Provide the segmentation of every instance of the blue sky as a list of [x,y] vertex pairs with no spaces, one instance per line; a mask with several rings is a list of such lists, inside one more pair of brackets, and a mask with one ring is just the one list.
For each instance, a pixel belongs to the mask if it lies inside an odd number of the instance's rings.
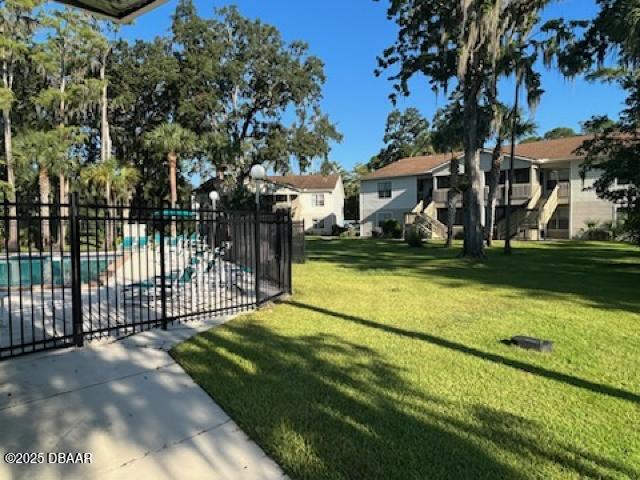
[[[375,78],[376,56],[393,43],[396,32],[396,26],[386,18],[387,1],[359,0],[238,0],[233,2],[220,0],[195,0],[199,13],[204,16],[211,16],[214,7],[236,4],[243,14],[277,26],[287,41],[302,40],[309,44],[311,53],[325,61],[327,80],[324,91],[323,107],[344,135],[344,141],[333,148],[331,158],[349,169],[356,163],[363,163],[380,150],[386,117],[393,107],[388,99],[392,84],[383,77]],[[588,83],[581,79],[567,80],[556,72],[542,69],[545,94],[534,116],[541,133],[558,126],[568,126],[578,130],[580,122],[596,114],[608,114],[615,118],[621,109],[623,94],[616,86]],[[123,37],[149,39],[168,31],[177,0],[171,0],[158,9],[139,18],[135,25],[123,28]],[[412,83],[412,96],[400,100],[398,108],[416,106],[430,121],[437,108],[445,105],[446,98],[432,93],[424,79],[418,79]],[[545,18],[584,18],[592,15],[597,11],[593,0],[558,0],[545,11]]]

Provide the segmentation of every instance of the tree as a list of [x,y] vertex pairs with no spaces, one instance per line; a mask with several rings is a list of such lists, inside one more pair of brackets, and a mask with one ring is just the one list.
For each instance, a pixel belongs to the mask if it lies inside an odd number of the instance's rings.
[[604,133],[606,131],[611,128],[615,128],[616,122],[605,115],[606,116],[597,116],[587,121],[581,123],[582,133],[586,135],[592,135]]
[[385,132],[383,140],[385,145],[378,154],[374,157],[368,167],[373,170],[379,169],[402,158],[424,155],[433,153],[429,131],[429,123],[420,113],[416,108],[409,108],[403,112],[395,109],[387,117]]
[[333,161],[326,159],[320,165],[319,173],[324,176],[333,175],[339,175],[344,176],[345,172],[344,168],[337,161]]
[[358,163],[353,168],[351,171],[345,173],[343,177],[345,196],[345,202],[344,211],[345,219],[353,220],[356,219],[360,219],[359,201],[360,193],[360,183],[363,178],[372,172],[367,165]]
[[[41,0],[5,0],[0,6],[0,62],[2,70],[2,86],[0,90],[0,108],[2,112],[5,160],[5,167],[7,176],[5,193],[9,202],[15,202],[15,177],[13,153],[12,108],[16,99],[14,88],[16,69],[19,65],[24,64],[28,58],[31,47],[33,34],[36,28],[38,18],[35,9],[41,4]],[[8,249],[13,250],[18,249],[18,229],[16,221],[12,219],[9,223],[8,240]],[[16,217],[16,208],[12,205],[8,210],[8,216]]]
[[276,27],[243,17],[235,7],[217,9],[215,18],[205,19],[198,16],[191,0],[180,0],[173,21],[173,40],[181,74],[177,120],[200,135],[206,134],[213,135],[214,142],[208,142],[204,157],[215,165],[216,170],[223,171],[235,178],[237,188],[241,189],[252,166],[258,163],[264,163],[281,172],[288,170],[291,159],[296,159],[301,171],[307,170],[314,158],[327,158],[329,151],[329,141],[341,141],[341,135],[319,107],[325,77],[323,64],[317,57],[309,55],[307,45],[297,41],[285,43]]
[[[90,69],[91,52],[95,50],[95,42],[100,39],[90,24],[86,16],[73,9],[66,9],[56,10],[44,18],[43,23],[47,31],[46,39],[39,45],[33,57],[47,78],[49,86],[40,92],[35,100],[36,104],[42,109],[44,117],[51,127],[57,126],[60,130],[60,136],[66,136],[68,127],[74,115],[82,115],[99,100],[100,83],[86,75]],[[73,161],[69,158],[66,162],[61,162],[57,169],[59,189],[58,199],[61,204],[68,203],[69,183],[69,176],[72,172]],[[60,222],[59,240],[62,245],[66,234],[66,222]],[[66,215],[66,207],[61,207],[61,215]]]
[[535,123],[530,120],[522,120],[523,115],[521,111],[517,112],[514,122],[514,110],[504,105],[498,105],[498,112],[499,120],[494,122],[495,141],[495,145],[492,151],[491,168],[489,176],[488,194],[486,207],[485,228],[485,234],[487,245],[491,247],[493,239],[493,233],[495,222],[495,216],[496,200],[504,155],[504,143],[511,135],[515,124],[515,138],[519,138],[534,133],[536,129]]
[[187,129],[176,123],[163,123],[147,134],[146,139],[147,146],[149,149],[166,156],[169,179],[169,196],[171,207],[174,208],[178,205],[177,174],[180,159],[194,149],[196,142],[196,137],[194,133]]
[[640,152],[640,56],[640,7],[636,0],[598,0],[599,11],[594,19],[571,21],[557,20],[548,22],[542,30],[550,35],[542,44],[549,64],[555,58],[562,73],[569,78],[583,73],[592,81],[600,80],[617,83],[628,94],[618,122],[614,122],[603,116],[593,118],[584,124],[583,129],[593,134],[593,138],[586,140],[580,149],[585,155],[585,160],[581,167],[582,174],[595,170],[600,174],[594,184],[598,196],[616,203],[625,208],[627,213],[624,225],[631,239],[640,243],[640,163],[637,159]]
[[134,202],[141,204],[155,202],[166,195],[167,190],[165,156],[149,155],[146,140],[146,134],[175,116],[178,100],[177,86],[178,78],[178,63],[171,50],[171,44],[165,39],[157,38],[150,42],[138,41],[131,45],[123,41],[116,42],[108,58],[109,84],[111,99],[109,103],[110,129],[113,146],[113,154],[116,158],[125,159],[128,164],[136,167],[144,181],[138,184]]
[[50,178],[51,172],[56,170],[66,154],[66,145],[59,143],[59,137],[55,131],[28,131],[16,137],[16,156],[24,163],[37,171],[39,193],[41,224],[41,241],[40,248],[44,251],[51,243],[51,237],[49,215],[49,204],[51,200],[51,187]]
[[[118,161],[113,158],[109,158],[98,163],[85,167],[81,173],[81,179],[87,184],[93,185],[103,192],[106,205],[109,206],[116,204],[119,200],[124,201],[129,199],[129,197],[140,178],[137,170],[133,167],[125,165],[120,165]],[[106,230],[106,244],[111,246],[115,238],[115,226],[113,222],[109,222]]]
[[481,101],[483,97],[491,99],[496,82],[495,77],[502,74],[499,68],[500,55],[504,47],[503,39],[513,37],[513,31],[524,37],[537,22],[539,10],[548,2],[544,0],[523,1],[507,0],[428,2],[417,0],[391,0],[387,15],[396,21],[400,28],[395,44],[385,51],[378,64],[382,70],[398,65],[399,71],[390,78],[394,81],[395,94],[409,94],[408,80],[418,73],[426,76],[435,90],[447,89],[450,82],[456,81],[462,98],[464,160],[465,170],[469,186],[464,192],[465,231],[464,236],[464,255],[476,258],[485,258],[484,247],[483,210],[484,196],[479,157],[479,149],[485,141],[480,132]]
[[447,194],[447,237],[445,246],[450,249],[453,245],[455,220],[457,208],[457,204],[465,182],[460,182],[460,176],[459,153],[463,147],[463,134],[462,107],[460,101],[459,95],[453,94],[450,103],[445,109],[439,110],[436,114],[434,120],[434,130],[432,134],[432,138],[433,144],[437,151],[450,153],[451,157],[449,169],[450,173],[449,178],[449,190]]
[[577,134],[572,128],[566,127],[557,127],[545,133],[544,140],[550,140],[559,139],[563,138],[576,136]]

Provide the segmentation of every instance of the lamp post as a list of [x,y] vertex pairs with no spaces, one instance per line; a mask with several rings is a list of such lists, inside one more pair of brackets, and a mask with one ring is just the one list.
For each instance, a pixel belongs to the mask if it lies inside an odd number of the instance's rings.
[[215,237],[217,233],[217,212],[216,214],[217,203],[220,197],[217,191],[214,190],[209,193],[209,198],[212,204],[212,219],[213,221],[210,225],[209,230],[210,246],[213,250],[216,245],[216,241]]
[[260,206],[260,189],[262,183],[266,177],[266,170],[261,164],[257,164],[252,167],[250,172],[250,176],[255,183],[256,193],[256,208],[259,212]]
[[216,210],[218,200],[220,199],[218,192],[214,190],[209,193],[209,198],[212,204],[212,209],[215,210]]

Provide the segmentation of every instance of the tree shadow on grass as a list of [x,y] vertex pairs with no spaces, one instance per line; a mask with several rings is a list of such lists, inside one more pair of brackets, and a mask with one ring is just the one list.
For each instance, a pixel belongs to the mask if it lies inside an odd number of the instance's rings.
[[[498,410],[489,410],[479,404],[470,416],[460,415],[460,406],[415,388],[404,379],[402,370],[384,360],[375,350],[326,334],[290,337],[276,333],[252,318],[244,318],[205,333],[176,348],[172,354],[194,378],[232,417],[247,432],[296,479],[410,479],[457,479],[500,478],[521,479],[535,477],[543,465],[554,464],[576,476],[609,478],[622,475],[637,476],[640,472],[604,458],[570,450],[536,423]],[[522,470],[522,465],[531,465],[532,471]]]
[[382,330],[389,333],[423,341],[444,348],[502,365],[548,379],[615,398],[640,404],[640,395],[635,393],[584,379],[505,357],[500,355],[487,352],[423,332],[416,332],[389,325],[382,324],[358,317],[333,311],[323,308],[294,301],[284,301],[283,303],[296,307],[310,310],[371,328]]
[[310,260],[333,263],[347,269],[354,269],[364,273],[411,275],[450,287],[482,285],[498,288],[513,288],[525,295],[554,299],[570,296],[577,296],[592,307],[610,310],[615,309],[632,313],[640,314],[640,248],[609,243],[575,242],[518,243],[512,256],[504,256],[499,248],[489,250],[489,260],[483,264],[457,258],[460,249],[445,249],[439,246],[429,245],[421,249],[414,249],[397,242],[356,240],[335,240],[330,241],[313,241],[310,250]]

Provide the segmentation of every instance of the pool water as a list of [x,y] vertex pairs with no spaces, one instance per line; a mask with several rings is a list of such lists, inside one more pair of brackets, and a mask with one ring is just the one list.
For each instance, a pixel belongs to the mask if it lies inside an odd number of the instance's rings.
[[[15,287],[43,286],[59,286],[71,284],[71,257],[64,257],[33,256],[29,258],[18,258],[0,259],[0,288]],[[101,274],[115,258],[114,256],[104,256],[99,258],[81,257],[80,264],[80,275],[82,283],[97,280]]]

